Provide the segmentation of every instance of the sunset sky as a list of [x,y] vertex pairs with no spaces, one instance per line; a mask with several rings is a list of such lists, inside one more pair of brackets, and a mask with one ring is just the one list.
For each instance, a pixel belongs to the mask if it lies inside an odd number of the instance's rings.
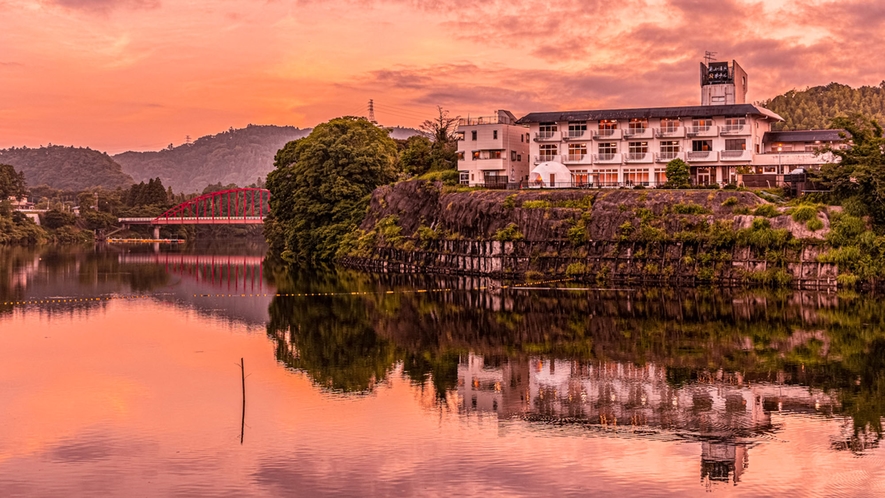
[[885,2],[873,0],[829,0],[744,2],[739,0],[593,0],[444,2],[440,0],[212,0],[0,0],[0,147],[55,144],[85,146],[114,153],[129,150],[148,150],[251,123],[308,127],[340,115],[365,114],[368,100],[375,99],[377,120],[385,125],[416,126],[440,105],[459,115],[484,115],[503,107],[519,115],[538,110],[695,104],[699,101],[698,65],[706,50],[716,51],[720,60],[736,59],[750,73],[750,100],[761,100],[783,92],[836,81],[854,86],[879,84],[885,77],[885,62],[880,55],[885,25]]

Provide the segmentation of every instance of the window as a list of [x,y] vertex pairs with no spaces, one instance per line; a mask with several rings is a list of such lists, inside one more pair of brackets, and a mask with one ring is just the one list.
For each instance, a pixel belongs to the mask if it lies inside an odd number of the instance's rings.
[[660,141],[660,158],[664,160],[670,160],[676,158],[680,150],[680,141]]
[[724,131],[741,131],[745,127],[746,123],[746,118],[726,118],[725,123]]
[[598,124],[599,136],[609,136],[613,135],[618,126],[617,120],[603,119],[604,120],[599,120]]
[[459,172],[459,183],[463,185],[468,185],[469,183],[469,174],[466,172]]
[[710,118],[696,118],[692,120],[692,131],[697,132],[709,131],[713,124],[713,120]]
[[457,154],[457,160],[461,161],[465,160],[465,151],[458,151]]
[[530,135],[529,133],[525,133],[525,142],[529,142],[530,140]]
[[583,136],[587,130],[587,126],[586,122],[570,122],[568,126],[568,138],[579,138]]
[[746,139],[725,139],[725,151],[742,151],[746,150]]
[[496,140],[498,139],[498,130],[493,130],[493,139]]
[[706,152],[712,150],[712,140],[692,140],[692,152]]
[[599,146],[599,160],[613,160],[617,152],[617,142],[600,142],[598,148]]
[[629,159],[636,160],[640,160],[644,158],[648,152],[648,141],[637,141],[635,142],[628,142]]
[[649,169],[624,169],[624,181],[629,185],[649,185]]
[[640,134],[644,133],[648,126],[648,120],[645,118],[631,118],[628,124],[628,129],[629,133],[634,134]]
[[618,186],[618,169],[598,169],[593,171],[593,172],[596,177],[596,181],[599,187],[611,186]]
[[472,132],[471,130],[471,139],[472,141],[476,141],[477,139],[477,130],[473,130]]
[[661,121],[661,131],[665,133],[673,133],[677,132],[681,124],[679,119],[663,118]]
[[511,162],[515,162],[516,160],[517,154],[515,150],[511,150]]
[[556,123],[549,122],[547,123],[540,123],[539,132],[538,134],[539,138],[550,138],[554,136],[558,129]]
[[501,159],[503,154],[503,150],[490,150],[488,158],[491,159]]
[[546,144],[540,146],[540,153],[539,160],[543,162],[546,161],[553,161],[557,159],[558,150],[558,146],[555,144]]
[[517,162],[521,162],[521,154],[517,154]]
[[572,179],[573,185],[578,186],[587,186],[590,182],[590,176],[587,170],[576,170],[572,172]]
[[661,185],[666,183],[667,179],[666,174],[666,170],[663,168],[654,168],[654,179],[655,185]]
[[587,145],[584,143],[570,143],[568,146],[568,161],[580,161],[586,156],[587,152]]
[[524,143],[525,139],[524,135],[520,134],[520,141]]
[[480,151],[476,150],[474,151],[472,151],[472,160],[476,160],[480,159]]

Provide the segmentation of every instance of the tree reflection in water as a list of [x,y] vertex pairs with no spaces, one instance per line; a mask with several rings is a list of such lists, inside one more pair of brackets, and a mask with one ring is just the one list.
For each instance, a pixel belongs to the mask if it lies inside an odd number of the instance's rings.
[[[343,393],[367,393],[397,367],[417,385],[432,387],[437,401],[456,400],[461,413],[487,412],[551,424],[573,424],[615,430],[684,433],[709,441],[707,477],[718,475],[716,455],[724,454],[744,458],[741,440],[772,430],[772,411],[849,416],[854,423],[830,447],[860,452],[877,445],[882,436],[881,418],[885,412],[885,314],[875,299],[856,295],[803,292],[766,293],[723,290],[550,291],[509,289],[478,292],[482,280],[400,275],[378,276],[335,269],[309,272],[274,266],[269,277],[282,293],[337,293],[326,297],[277,297],[271,302],[268,334],[276,341],[278,361],[307,373],[321,387]],[[413,292],[434,287],[454,289],[450,292]],[[733,458],[727,466],[734,477],[739,474]],[[720,449],[715,441],[725,441],[732,446]]]

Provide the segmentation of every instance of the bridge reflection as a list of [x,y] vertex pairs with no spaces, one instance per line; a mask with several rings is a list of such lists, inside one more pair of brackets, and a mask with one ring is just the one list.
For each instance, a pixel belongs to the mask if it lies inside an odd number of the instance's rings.
[[196,281],[204,285],[208,285],[219,290],[236,293],[242,292],[261,293],[265,290],[263,275],[263,257],[255,256],[231,255],[201,255],[166,253],[123,253],[118,256],[118,261],[122,264],[145,264],[162,266],[167,273]]

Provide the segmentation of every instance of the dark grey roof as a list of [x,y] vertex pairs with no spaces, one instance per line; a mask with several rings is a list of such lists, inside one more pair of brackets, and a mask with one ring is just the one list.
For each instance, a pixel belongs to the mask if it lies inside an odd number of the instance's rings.
[[604,119],[657,118],[681,118],[721,116],[732,117],[740,117],[750,115],[764,116],[779,121],[783,121],[782,117],[767,109],[749,104],[738,104],[734,105],[721,105],[670,107],[623,109],[543,112],[536,112],[528,114],[517,121],[518,124],[524,124],[546,122],[583,121],[592,121]]
[[766,132],[763,137],[763,143],[784,142],[813,142],[817,141],[826,142],[839,142],[844,140],[839,133],[847,133],[843,129],[828,129],[826,130],[808,130],[780,131]]

